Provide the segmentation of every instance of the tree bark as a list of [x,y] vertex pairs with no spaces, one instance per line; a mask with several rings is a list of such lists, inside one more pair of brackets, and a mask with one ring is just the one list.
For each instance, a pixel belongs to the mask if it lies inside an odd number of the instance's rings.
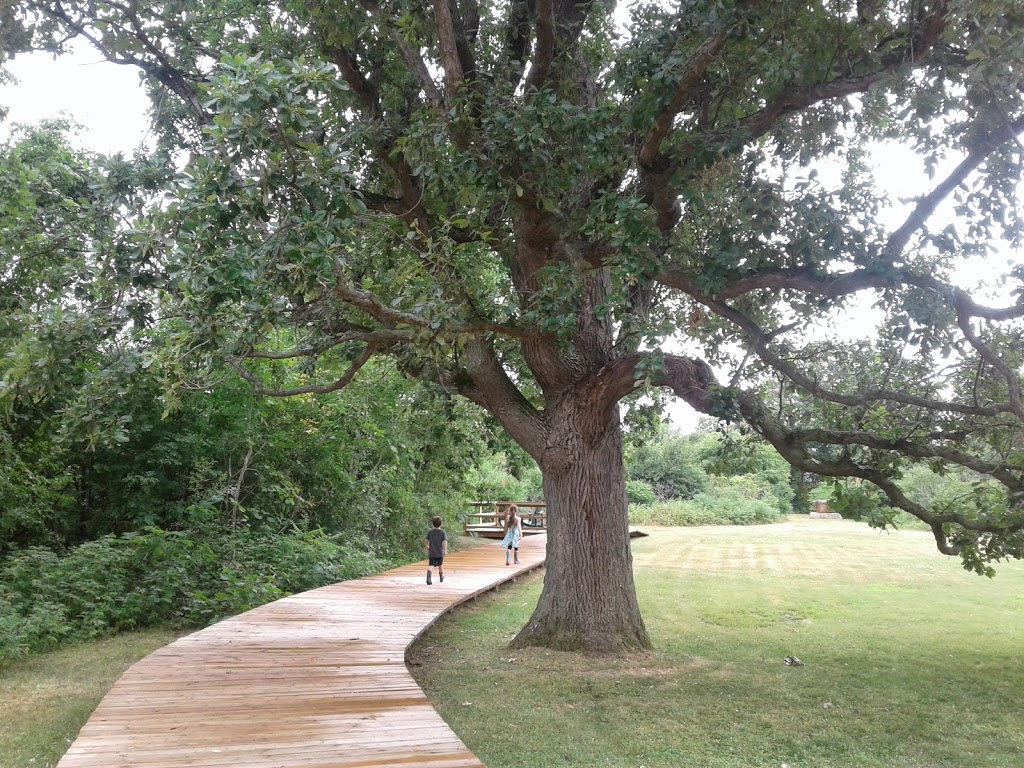
[[617,406],[595,408],[589,399],[579,396],[565,400],[549,410],[547,441],[541,464],[548,519],[548,536],[545,584],[533,616],[512,643],[513,647],[540,646],[558,650],[610,653],[651,647],[636,598],[629,538],[622,433]]

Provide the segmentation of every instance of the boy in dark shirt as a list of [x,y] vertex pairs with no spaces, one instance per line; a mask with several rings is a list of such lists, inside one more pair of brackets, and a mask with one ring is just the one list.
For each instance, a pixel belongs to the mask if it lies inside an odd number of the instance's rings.
[[427,585],[432,584],[431,567],[438,567],[439,581],[444,582],[443,559],[447,553],[448,543],[445,531],[441,529],[442,521],[441,517],[435,516],[432,520],[433,528],[428,532],[424,543],[427,549],[428,565],[426,580]]

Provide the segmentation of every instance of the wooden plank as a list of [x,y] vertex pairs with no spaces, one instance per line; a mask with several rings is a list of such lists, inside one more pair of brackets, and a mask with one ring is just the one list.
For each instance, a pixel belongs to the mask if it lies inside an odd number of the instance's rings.
[[440,718],[403,665],[406,648],[439,617],[453,607],[543,564],[547,537],[533,536],[520,552],[521,565],[505,567],[503,549],[490,545],[450,555],[445,560],[445,582],[425,585],[426,561],[362,579],[341,583],[285,598],[184,637],[133,665],[103,699],[57,768],[403,768],[484,768]]

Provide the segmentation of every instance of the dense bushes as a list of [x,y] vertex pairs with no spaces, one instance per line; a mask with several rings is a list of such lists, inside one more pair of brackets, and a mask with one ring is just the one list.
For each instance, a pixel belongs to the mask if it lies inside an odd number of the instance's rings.
[[630,509],[630,523],[645,524],[676,526],[715,525],[753,525],[777,522],[784,512],[773,502],[772,488],[754,476],[742,476],[730,478],[715,477],[711,479],[709,490],[700,492],[690,499],[678,499],[647,504],[631,504]]
[[634,450],[627,458],[627,493],[630,503],[630,521],[637,524],[688,525],[738,524],[762,524],[776,521],[784,514],[793,511],[793,495],[788,464],[768,445],[732,435],[716,433],[685,436],[666,436],[655,442]]
[[462,488],[462,479],[475,460],[485,428],[470,405],[454,402],[442,391],[405,381],[393,372],[383,372],[330,398],[260,399],[245,382],[226,380],[204,392],[184,392],[170,410],[161,395],[158,371],[138,371],[121,384],[120,395],[102,407],[103,418],[121,423],[115,432],[92,433],[100,415],[75,425],[60,404],[15,404],[21,414],[36,410],[35,424],[20,431],[0,414],[0,492],[6,513],[0,519],[0,554],[15,546],[69,546],[110,534],[129,533],[151,525],[171,530],[196,530],[219,521],[237,529],[274,530],[291,527],[370,535],[398,547],[416,546],[429,501],[431,512],[454,514]]
[[61,643],[114,633],[120,630],[160,625],[201,626],[293,593],[379,571],[389,566],[387,560],[374,553],[368,542],[328,535],[321,531],[270,533],[245,532],[210,534],[171,532],[156,528],[122,537],[108,536],[79,545],[61,554],[42,547],[28,547],[9,555],[0,566],[0,663],[28,652],[49,649]]
[[520,456],[510,456],[505,450],[488,456],[483,456],[467,477],[467,483],[475,499],[483,501],[539,501],[543,499],[541,472],[532,461]]
[[[412,383],[397,370],[394,360],[380,359],[361,367],[359,377],[343,390],[322,397],[263,398],[223,360],[232,355],[190,346],[192,328],[165,304],[182,288],[152,251],[138,245],[153,233],[125,225],[137,213],[148,211],[170,168],[158,160],[104,158],[74,150],[67,138],[67,126],[56,123],[13,130],[0,149],[0,231],[0,535],[0,557],[36,546],[60,551],[113,534],[120,535],[155,527],[201,539],[215,531],[257,535],[284,530],[320,530],[369,537],[394,553],[418,545],[426,519],[433,513],[455,514],[470,469],[489,431],[475,407],[431,383]],[[353,362],[341,351],[311,362],[299,354],[271,367],[256,359],[247,364],[246,375],[274,389],[282,375],[300,384],[337,381]],[[283,328],[272,342],[286,349],[303,346]],[[230,341],[248,350],[252,338]],[[184,338],[188,353],[174,345]]]
[[462,506],[462,482],[485,430],[468,406],[455,403],[442,391],[408,383],[392,372],[380,372],[368,387],[357,386],[332,398],[267,399],[256,396],[247,384],[225,380],[204,393],[185,392],[169,414],[149,372],[126,379],[121,397],[107,407],[106,416],[129,415],[116,439],[87,440],[87,427],[61,428],[57,422],[62,410],[44,414],[45,400],[34,405],[41,418],[23,431],[0,415],[0,494],[5,506],[0,522],[0,659],[122,629],[168,624],[196,627],[291,593],[375,571],[418,552],[430,515],[455,519]]
[[[626,452],[626,492],[630,507],[630,521],[639,524],[682,525],[749,524],[770,523],[793,511],[794,493],[790,481],[789,465],[767,444],[730,433],[704,433],[684,436],[663,434]],[[469,475],[469,485],[480,500],[541,500],[542,492],[539,471],[522,457],[502,452],[486,457]]]
[[[647,443],[634,449],[627,457],[627,472],[629,479],[646,482],[658,500],[691,498],[708,487],[708,475],[700,461],[699,450],[700,440],[686,437],[667,437],[660,440]],[[707,440],[711,436],[702,436]]]
[[642,480],[628,479],[626,482],[626,489],[627,501],[631,504],[642,504],[646,505],[653,504],[658,500],[656,494],[650,484]]

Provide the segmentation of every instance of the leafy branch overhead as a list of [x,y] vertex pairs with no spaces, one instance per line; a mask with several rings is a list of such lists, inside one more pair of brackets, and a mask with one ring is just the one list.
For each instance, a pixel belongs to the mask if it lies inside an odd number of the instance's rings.
[[[442,384],[486,408],[556,482],[618,424],[618,401],[644,386],[667,387],[702,412],[734,415],[771,442],[794,467],[824,475],[862,478],[932,526],[940,548],[982,570],[987,560],[1024,554],[1020,372],[1022,271],[968,275],[969,258],[991,257],[995,241],[1013,255],[1022,243],[1017,200],[1024,126],[1024,13],[1017,3],[969,0],[831,3],[690,0],[676,4],[465,0],[321,0],[252,4],[235,0],[157,5],[33,0],[16,5],[9,49],[59,48],[82,36],[112,61],[139,67],[153,96],[163,147],[184,163],[158,218],[174,246],[166,252],[175,295],[189,321],[187,346],[227,356],[256,387],[276,395],[342,388],[373,355],[391,355],[406,373]],[[900,471],[910,461],[963,466],[1003,489],[999,510],[972,506],[925,507],[900,491]],[[928,180],[900,210],[877,189],[873,169],[881,147],[904,146],[901,163],[922,168]],[[835,331],[845,313],[874,304],[881,328],[858,328],[872,343],[843,341]],[[994,277],[1003,299],[974,294],[971,277]]]

